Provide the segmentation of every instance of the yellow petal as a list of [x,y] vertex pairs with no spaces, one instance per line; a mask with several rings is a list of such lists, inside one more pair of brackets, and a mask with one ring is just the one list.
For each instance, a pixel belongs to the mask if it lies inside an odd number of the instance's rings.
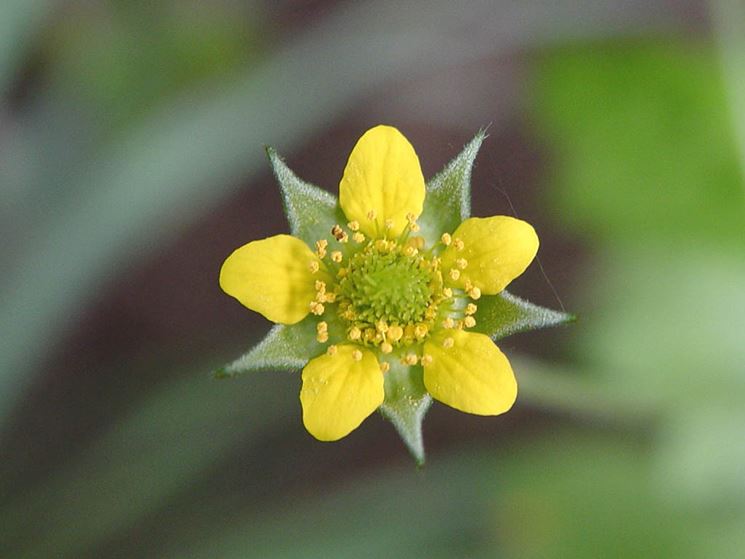
[[[354,345],[339,345],[334,355],[325,354],[311,360],[303,370],[300,397],[303,410],[303,421],[308,432],[318,439],[324,441],[337,440],[347,435],[382,404],[384,399],[384,378],[377,360],[371,351]],[[354,352],[360,352],[356,355],[362,359],[355,359]]]
[[[437,400],[463,412],[479,415],[498,415],[509,410],[515,401],[517,394],[517,384],[510,364],[506,357],[487,335],[457,330],[445,330],[437,333],[425,343],[424,353],[432,357],[432,361],[424,365],[424,384],[430,394]],[[452,342],[444,340],[451,338]]]
[[[359,139],[349,157],[340,185],[340,204],[347,218],[359,222],[361,230],[370,237],[397,236],[402,232],[407,222],[406,216],[410,213],[417,217],[421,214],[425,193],[425,184],[418,158],[411,143],[394,127],[380,125],[369,130]],[[392,224],[391,229],[386,229],[386,223],[389,219]],[[371,209],[374,213],[374,220],[369,218]]]
[[[228,294],[234,297],[248,308],[260,313],[273,322],[285,324],[294,324],[303,319],[309,312],[309,305],[315,296],[315,279],[327,281],[328,276],[318,258],[300,239],[287,235],[278,235],[269,238],[248,243],[234,251],[224,262],[220,272],[220,287]],[[322,269],[313,274],[310,269],[311,261],[317,261]]]
[[[465,259],[466,267],[460,271],[459,279],[453,280],[449,274],[445,274],[446,283],[453,287],[464,287],[469,281],[484,294],[492,295],[500,292],[526,269],[536,255],[539,244],[537,234],[531,225],[524,221],[506,216],[495,216],[487,218],[470,218],[465,220],[451,236],[454,240],[442,255],[442,264],[444,271],[454,267],[458,259]],[[458,251],[456,239],[463,241],[464,248]]]

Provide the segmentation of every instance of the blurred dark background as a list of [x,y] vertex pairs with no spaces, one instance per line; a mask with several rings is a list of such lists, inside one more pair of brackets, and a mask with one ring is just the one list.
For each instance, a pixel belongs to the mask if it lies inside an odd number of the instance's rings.
[[[0,4],[0,373],[0,558],[235,557],[573,557],[740,557],[745,539],[745,205],[745,7],[739,0],[390,2],[9,0]],[[348,154],[360,134],[377,123],[395,124],[416,147],[426,178],[439,171],[481,127],[490,126],[472,180],[474,215],[515,214],[535,225],[541,239],[540,260],[510,286],[512,292],[546,307],[565,308],[581,318],[571,327],[517,335],[499,343],[513,363],[521,390],[516,407],[506,416],[480,419],[435,404],[424,423],[429,464],[418,471],[392,427],[377,414],[338,444],[318,443],[303,430],[298,399],[300,374],[266,373],[231,381],[213,381],[207,373],[251,348],[270,325],[221,292],[216,279],[223,259],[242,243],[288,230],[263,146],[274,145],[300,177],[335,193]]]

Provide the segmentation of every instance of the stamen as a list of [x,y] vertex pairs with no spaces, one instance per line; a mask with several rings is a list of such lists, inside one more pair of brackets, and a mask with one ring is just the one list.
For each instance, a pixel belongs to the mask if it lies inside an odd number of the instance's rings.
[[363,243],[365,240],[365,236],[363,233],[359,232],[355,232],[352,237],[355,242],[359,244]]
[[328,332],[324,331],[323,332],[319,332],[316,337],[317,341],[320,343],[324,343],[328,341],[329,337],[329,336]]
[[310,304],[310,311],[314,314],[319,316],[323,314],[325,309],[324,305],[321,303],[316,301],[312,301]]
[[458,258],[460,259],[456,259],[456,265],[460,270],[464,270],[467,267],[468,263],[466,259],[464,258]]
[[359,340],[361,336],[362,332],[361,331],[358,327],[354,326],[349,330],[348,335],[349,339],[353,341]]
[[428,330],[428,328],[426,324],[420,324],[422,323],[415,325],[414,332],[415,336],[419,339],[420,339],[424,338],[427,334]]
[[445,297],[446,298],[450,298],[453,296],[453,292],[451,288],[445,287],[447,288],[443,288],[443,294]]
[[343,254],[339,251],[333,251],[331,254],[331,260],[336,263],[341,263],[343,259]]
[[385,222],[385,228],[386,230],[390,230],[394,228],[395,223],[393,219],[386,219]]
[[383,374],[387,373],[390,369],[390,365],[389,363],[385,361],[380,363],[380,369]]
[[312,274],[316,273],[319,271],[320,267],[319,262],[315,260],[313,260],[309,262],[309,269]]
[[380,347],[382,353],[387,354],[391,353],[393,349],[392,345],[388,342],[383,342]]
[[467,315],[472,315],[476,313],[477,311],[477,307],[474,303],[469,303],[466,307],[464,313]]
[[418,358],[416,354],[414,353],[409,353],[405,356],[404,361],[404,363],[411,366],[412,365],[416,365]]
[[319,321],[321,322],[317,323],[316,328],[318,333],[325,332],[328,330],[328,326],[327,322],[323,321]]
[[376,330],[381,333],[385,333],[389,330],[387,329],[389,328],[387,324],[384,320],[380,320],[376,325]]
[[480,288],[473,286],[468,292],[468,294],[472,299],[477,300],[481,297],[481,292]]
[[330,345],[327,349],[327,354],[331,356],[334,356],[337,352],[337,346],[335,345]]
[[431,365],[433,361],[433,357],[432,356],[428,354],[424,354],[421,359],[421,362],[422,366],[426,366]]
[[351,221],[347,224],[347,225],[350,230],[354,232],[360,231],[359,230],[359,222],[355,220]]
[[441,241],[443,245],[448,246],[450,245],[452,241],[452,236],[448,233],[443,233],[441,237]]
[[461,239],[457,238],[453,240],[454,245],[457,251],[462,251],[464,248],[464,243]]
[[454,340],[452,337],[448,337],[443,340],[443,347],[447,349],[453,348],[454,344]]
[[443,328],[450,329],[454,328],[455,326],[455,322],[453,318],[451,317],[447,317],[442,323]]
[[375,220],[377,216],[377,211],[370,209],[367,214],[367,218],[372,221],[374,221]]
[[323,239],[316,241],[315,245],[316,247],[316,252],[319,258],[323,259],[326,255],[326,249],[328,245],[328,241],[324,239]]
[[450,270],[449,275],[452,280],[456,281],[458,280],[460,276],[460,272],[458,269],[454,268]]
[[463,322],[466,328],[471,328],[475,326],[476,325],[476,321],[474,317],[472,316],[466,316]]
[[389,327],[387,334],[387,337],[394,342],[399,341],[403,336],[403,327],[396,325],[394,325]]
[[362,360],[363,355],[361,351],[357,349],[356,349],[352,352],[352,356],[354,360],[359,362],[360,361]]
[[331,232],[331,233],[336,239],[337,240],[341,240],[342,236],[343,237],[344,233],[343,229],[337,224],[336,224],[332,227]]

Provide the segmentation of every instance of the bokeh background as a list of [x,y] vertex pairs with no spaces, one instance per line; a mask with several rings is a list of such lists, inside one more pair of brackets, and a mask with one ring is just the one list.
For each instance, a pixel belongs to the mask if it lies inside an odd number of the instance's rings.
[[[216,0],[3,0],[0,8],[0,558],[343,558],[376,557],[477,558],[742,557],[745,546],[745,7],[740,0],[374,1],[357,2]],[[251,240],[288,230],[262,145],[274,145],[300,176],[335,193],[346,157],[360,133],[378,122],[397,125],[413,143],[429,178],[483,126],[490,125],[474,173],[474,215],[513,214],[535,224],[542,241],[539,261],[510,290],[541,305],[575,311],[580,321],[566,328],[517,335],[500,343],[513,362],[522,389],[516,407],[504,417],[477,419],[436,404],[424,424],[429,463],[418,470],[391,426],[376,414],[338,444],[321,444],[305,433],[300,420],[299,374],[265,373],[233,381],[213,381],[207,373],[247,350],[269,325],[219,291],[218,268],[232,249]]]

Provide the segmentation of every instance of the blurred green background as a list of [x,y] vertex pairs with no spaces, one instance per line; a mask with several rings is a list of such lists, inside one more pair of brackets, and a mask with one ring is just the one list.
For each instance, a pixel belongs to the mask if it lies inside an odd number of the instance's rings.
[[[363,2],[194,0],[7,0],[0,3],[0,446],[0,558],[174,558],[324,557],[520,558],[741,557],[745,541],[745,47],[745,8],[741,1],[627,0]],[[499,418],[475,418],[435,404],[424,424],[429,464],[417,471],[391,425],[376,415],[339,444],[321,444],[305,433],[300,420],[299,374],[268,373],[233,381],[211,381],[206,372],[238,356],[263,335],[269,324],[220,292],[216,277],[225,255],[244,242],[288,230],[262,145],[274,145],[300,176],[335,193],[348,152],[362,131],[379,122],[397,125],[417,148],[427,178],[437,172],[484,125],[492,124],[473,173],[474,215],[515,214],[537,226],[545,277],[536,263],[510,290],[543,306],[565,307],[581,317],[572,327],[517,335],[500,343],[513,362],[521,391],[514,411]]]

